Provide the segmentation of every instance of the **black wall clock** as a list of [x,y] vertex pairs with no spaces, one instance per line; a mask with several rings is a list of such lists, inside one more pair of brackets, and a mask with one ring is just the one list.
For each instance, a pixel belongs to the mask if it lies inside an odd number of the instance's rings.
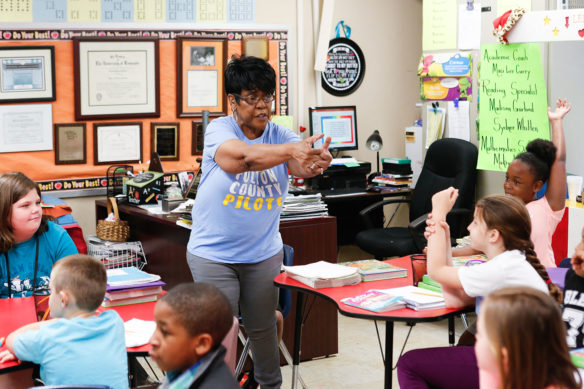
[[329,46],[327,54],[326,70],[321,73],[322,81],[322,87],[329,93],[338,96],[345,96],[354,92],[360,85],[363,79],[365,71],[365,62],[363,54],[358,45],[353,41],[346,38],[335,38],[329,42]]

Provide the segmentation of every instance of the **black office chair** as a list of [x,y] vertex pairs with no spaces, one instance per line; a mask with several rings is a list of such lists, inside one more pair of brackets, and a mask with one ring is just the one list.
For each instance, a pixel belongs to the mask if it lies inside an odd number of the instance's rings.
[[[466,228],[473,215],[475,198],[476,170],[478,150],[472,143],[451,137],[433,142],[427,151],[423,167],[412,195],[410,199],[389,199],[378,202],[362,210],[360,214],[367,228],[356,235],[356,244],[363,250],[373,255],[378,259],[395,256],[399,257],[415,253],[421,253],[426,244],[423,234],[425,227],[425,221],[432,207],[431,202],[432,195],[451,186],[459,189],[459,196],[452,210],[449,214],[447,220],[451,228],[451,237],[456,238],[466,234]],[[375,228],[370,216],[371,212],[386,205],[404,203],[409,204],[410,224],[406,227]]]

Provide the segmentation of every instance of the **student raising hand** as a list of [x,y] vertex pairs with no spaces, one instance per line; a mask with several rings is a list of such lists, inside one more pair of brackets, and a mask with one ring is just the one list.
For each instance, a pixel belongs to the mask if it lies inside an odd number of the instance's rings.
[[446,216],[450,211],[454,205],[458,196],[458,190],[452,187],[446,189],[437,193],[432,196],[432,213],[434,222],[439,222],[445,220]]

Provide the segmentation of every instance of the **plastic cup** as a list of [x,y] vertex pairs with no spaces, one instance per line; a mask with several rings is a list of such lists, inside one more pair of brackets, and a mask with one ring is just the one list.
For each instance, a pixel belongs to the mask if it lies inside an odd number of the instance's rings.
[[582,176],[571,175],[567,177],[568,197],[570,201],[576,201],[578,194],[580,194],[582,186],[583,178]]
[[34,293],[35,308],[36,312],[37,320],[38,321],[46,320],[49,316],[49,300],[50,294],[40,294]]

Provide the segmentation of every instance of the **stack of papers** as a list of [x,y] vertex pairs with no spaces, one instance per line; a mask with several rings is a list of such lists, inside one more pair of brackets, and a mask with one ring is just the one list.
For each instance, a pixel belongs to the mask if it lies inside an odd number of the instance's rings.
[[318,288],[337,287],[357,284],[361,282],[361,277],[357,268],[349,267],[331,263],[324,261],[320,261],[306,265],[294,266],[283,266],[287,276],[316,289]]
[[108,307],[144,303],[157,301],[158,296],[162,291],[162,287],[166,284],[160,280],[160,276],[147,273],[134,267],[127,268],[107,269],[107,284],[105,297],[102,306]]
[[121,286],[140,285],[149,283],[160,280],[160,276],[152,274],[147,273],[135,267],[129,267],[125,268],[107,269],[107,285],[111,287],[116,286]]
[[328,210],[326,205],[322,200],[321,193],[316,194],[292,196],[294,195],[289,195],[285,198],[281,214],[281,220],[292,220],[312,218],[326,216],[328,216]]

